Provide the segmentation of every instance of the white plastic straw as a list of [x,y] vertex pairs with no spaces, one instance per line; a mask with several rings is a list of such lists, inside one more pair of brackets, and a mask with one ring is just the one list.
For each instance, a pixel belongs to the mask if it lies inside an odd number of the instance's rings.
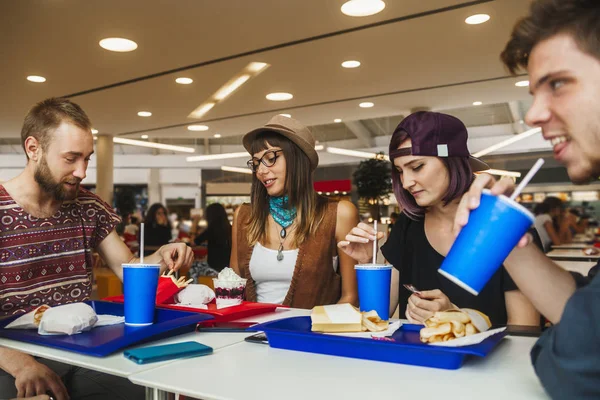
[[142,221],[140,228],[140,247],[139,249],[140,253],[140,264],[143,264],[144,262],[144,224]]
[[517,187],[513,193],[510,198],[511,200],[515,200],[516,198],[539,170],[544,163],[544,159],[541,158],[537,160],[537,161]]
[[[377,239],[375,239],[373,242],[373,256],[372,263],[375,264],[376,264],[377,249]],[[374,222],[375,238],[378,238],[377,237],[377,220],[374,220]]]

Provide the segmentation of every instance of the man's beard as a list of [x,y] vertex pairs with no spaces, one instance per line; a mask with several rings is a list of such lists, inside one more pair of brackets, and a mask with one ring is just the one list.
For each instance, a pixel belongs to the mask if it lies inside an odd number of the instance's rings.
[[71,183],[76,180],[76,189],[73,193],[69,191],[63,186],[68,180],[58,181],[55,180],[44,157],[42,157],[39,166],[35,169],[34,176],[35,181],[39,184],[40,188],[45,192],[52,195],[57,201],[72,200],[76,198],[78,193],[80,181],[75,177]]

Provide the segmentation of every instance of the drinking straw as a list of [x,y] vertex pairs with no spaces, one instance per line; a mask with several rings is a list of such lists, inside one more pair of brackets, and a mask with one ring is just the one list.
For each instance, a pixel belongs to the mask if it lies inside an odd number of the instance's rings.
[[373,242],[373,256],[372,263],[375,264],[376,264],[377,246],[377,220],[374,220],[375,239]]
[[524,188],[530,181],[533,177],[539,170],[544,163],[544,159],[540,158],[539,158],[534,165],[520,183],[515,190],[509,199],[514,200],[519,195]]
[[143,264],[144,262],[144,223],[142,222],[140,226],[140,246],[139,251],[140,249],[140,264]]

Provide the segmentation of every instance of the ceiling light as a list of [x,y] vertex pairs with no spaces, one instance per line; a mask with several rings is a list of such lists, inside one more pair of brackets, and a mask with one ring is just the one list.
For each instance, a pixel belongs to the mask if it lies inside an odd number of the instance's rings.
[[93,134],[97,134],[98,132],[98,130],[96,129],[91,129],[91,133]]
[[352,68],[356,68],[360,66],[362,64],[358,61],[354,60],[350,60],[348,61],[344,61],[341,65],[342,67],[351,69]]
[[359,107],[364,108],[370,108],[374,106],[374,103],[370,102],[363,102],[359,104]]
[[361,158],[374,159],[381,159],[389,161],[389,156],[370,152],[359,151],[339,148],[333,147],[327,147],[326,152],[333,154],[343,155]]
[[216,133],[215,135],[214,133],[214,138],[221,138],[222,137],[221,134]]
[[468,24],[473,25],[480,24],[486,22],[490,20],[490,16],[486,14],[478,14],[470,16],[464,21]]
[[175,80],[177,82],[175,83],[187,85],[193,83],[193,79],[185,77],[180,77]]
[[186,128],[190,131],[206,131],[210,128],[208,126],[204,125],[190,125]]
[[242,75],[227,83],[218,90],[214,95],[214,99],[221,101],[227,97],[236,90],[249,79],[250,79],[250,75]]
[[285,101],[289,100],[293,98],[293,95],[289,93],[281,92],[277,92],[275,93],[271,93],[266,95],[266,99],[273,101]]
[[476,106],[482,105],[482,102],[480,101],[476,101],[472,103],[475,107]]
[[130,145],[153,148],[175,151],[181,152],[194,153],[196,149],[192,148],[179,146],[175,146],[161,143],[151,142],[142,141],[129,139],[118,137],[114,137],[113,140],[114,143]]
[[492,175],[505,176],[513,177],[517,178],[521,177],[521,173],[519,172],[502,170],[494,169],[487,169],[489,170],[485,170],[477,172],[477,174],[482,173],[487,173]]
[[251,72],[257,73],[262,71],[263,69],[269,65],[269,64],[261,62],[251,62],[247,67],[247,69]]
[[251,174],[253,173],[250,169],[246,168],[235,167],[225,166],[221,166],[221,170],[224,171],[241,173],[246,174]]
[[527,80],[522,80],[524,81],[519,81],[515,83],[515,86],[520,87],[528,87],[529,85],[529,81]]
[[46,78],[41,76],[40,76],[30,75],[32,76],[27,76],[27,80],[31,82],[40,83],[42,83],[46,81]]
[[215,104],[214,102],[208,102],[210,103],[205,103],[200,106],[193,111],[189,116],[189,117],[194,118],[199,118],[201,117],[213,108]]
[[324,149],[324,146],[322,145],[316,145],[315,148],[316,151],[320,151]]
[[284,114],[278,114],[281,116],[288,117],[286,118],[291,118],[291,114],[287,114],[283,113]]
[[343,14],[350,16],[357,17],[361,17],[373,15],[378,13],[382,11],[385,7],[385,2],[378,0],[350,0],[345,3],[341,6],[341,10]]
[[145,134],[140,136],[142,137],[140,138],[144,139],[148,139],[149,137],[149,136]]
[[143,117],[148,117],[152,116],[152,113],[148,111],[141,111],[137,113],[138,116]]
[[203,161],[219,160],[223,159],[240,158],[244,158],[249,157],[248,152],[239,152],[235,153],[231,153],[217,154],[198,156],[187,157],[186,159],[188,162]]
[[533,135],[541,132],[541,128],[533,128],[496,144],[489,147],[473,154],[474,157],[481,157],[499,149],[507,146],[516,142],[524,139]]
[[129,52],[135,50],[139,46],[135,42],[128,39],[122,38],[104,38],[99,43],[101,47],[107,50],[117,52]]
[[342,121],[342,119],[336,118],[338,119],[334,119],[334,123],[341,123]]

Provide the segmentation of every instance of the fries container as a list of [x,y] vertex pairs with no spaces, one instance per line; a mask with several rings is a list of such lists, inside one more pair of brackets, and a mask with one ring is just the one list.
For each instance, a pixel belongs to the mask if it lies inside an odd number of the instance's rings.
[[157,291],[158,279],[160,271],[160,265],[156,264],[123,264],[123,275],[124,297],[125,301],[124,306],[124,310],[125,324],[132,326],[142,326],[151,325],[154,321],[156,295]]
[[390,296],[391,272],[392,265],[368,264],[357,264],[355,268],[357,279],[360,311],[368,312],[374,309],[382,320],[389,320]]
[[156,304],[175,304],[174,296],[181,291],[185,287],[179,287],[172,276],[159,276],[157,289],[156,294]]
[[534,216],[526,208],[504,196],[492,196],[489,190],[485,190],[482,194],[479,207],[471,212],[468,223],[461,231],[442,264],[438,272],[471,294],[477,295],[500,267],[503,262],[534,222]]

